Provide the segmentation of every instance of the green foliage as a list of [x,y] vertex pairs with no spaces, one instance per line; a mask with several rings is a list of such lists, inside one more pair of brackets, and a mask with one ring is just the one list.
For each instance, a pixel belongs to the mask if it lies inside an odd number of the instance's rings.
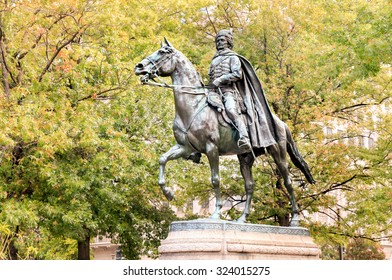
[[383,260],[385,259],[385,255],[380,244],[368,240],[362,239],[353,239],[348,245],[345,257],[345,259],[352,260]]
[[10,243],[12,239],[12,232],[7,224],[0,223],[0,250],[1,248],[0,255],[0,260],[4,260],[9,258],[8,252],[9,252]]
[[[158,114],[148,106],[155,105],[142,97],[152,92],[143,90],[133,92],[127,89],[135,79],[130,77],[132,64],[133,50],[127,46],[129,31],[113,18],[120,16],[122,21],[127,21],[125,14],[115,13],[110,9],[120,8],[104,1],[83,4],[79,1],[59,1],[57,6],[44,1],[33,4],[19,3],[12,9],[12,14],[5,8],[2,29],[7,37],[1,37],[7,47],[5,52],[12,95],[2,100],[1,123],[4,132],[2,136],[1,195],[0,217],[2,222],[12,231],[17,232],[13,245],[18,253],[18,258],[32,259],[62,259],[75,258],[75,242],[100,234],[107,234],[118,240],[127,247],[123,251],[127,258],[139,258],[140,254],[155,256],[157,245],[164,235],[172,218],[172,211],[165,207],[152,176],[156,168],[155,150],[151,148],[150,142],[158,143],[163,133],[149,122]],[[160,96],[155,99],[156,108],[163,101]],[[119,27],[123,32],[112,34]],[[92,16],[99,10],[98,17]],[[23,21],[19,15],[24,13]],[[35,242],[38,235],[40,243]],[[135,3],[126,3],[131,7]],[[6,38],[16,38],[11,41]]]
[[[335,224],[314,223],[311,218],[302,221],[324,250],[325,258],[335,258],[338,247],[350,244],[351,238],[362,237],[377,240],[391,232],[391,116],[390,112],[392,44],[391,39],[392,20],[391,5],[387,0],[367,1],[244,0],[228,1],[124,1],[43,0],[39,1],[0,1],[0,55],[2,89],[0,103],[0,213],[0,258],[10,258],[11,249],[16,249],[19,259],[73,259],[77,257],[77,242],[96,235],[108,235],[123,245],[122,251],[128,259],[137,259],[142,255],[157,256],[157,248],[174,216],[156,183],[159,156],[175,144],[171,132],[174,108],[171,92],[163,89],[142,87],[133,73],[134,65],[158,47],[164,35],[190,59],[206,81],[209,63],[215,51],[213,39],[219,28],[233,28],[235,36],[235,50],[249,59],[260,77],[270,104],[277,115],[288,124],[301,151],[312,170],[317,183],[311,186],[301,183],[304,179],[295,167],[291,169],[294,182],[304,187],[295,190],[303,214],[327,214]],[[287,193],[276,184],[277,173],[271,159],[262,156],[262,163],[256,163],[254,170],[256,185],[250,222],[276,224],[291,211]],[[208,201],[213,194],[207,160],[204,156],[199,166],[185,161],[169,162],[167,169],[167,183],[176,187],[176,199],[172,204],[191,216],[190,200]],[[236,160],[222,160],[221,176],[223,196],[237,205],[244,197],[243,185]],[[324,136],[323,126],[336,127],[337,120],[345,122],[344,130]],[[354,145],[360,138],[377,140],[371,149],[360,148]],[[224,216],[235,219],[239,215],[238,209],[232,207]]]

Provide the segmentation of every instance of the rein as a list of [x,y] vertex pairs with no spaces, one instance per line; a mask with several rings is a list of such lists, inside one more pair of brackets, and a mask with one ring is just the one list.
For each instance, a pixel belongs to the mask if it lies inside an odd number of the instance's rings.
[[[208,92],[206,89],[211,88],[207,86],[198,86],[176,85],[170,85],[163,81],[158,75],[154,74],[153,82],[149,82],[148,76],[151,74],[146,74],[146,79],[142,80],[142,84],[145,85],[158,87],[169,88],[178,91],[182,93],[194,95],[202,95],[207,96]],[[196,117],[207,107],[208,107],[208,103],[205,101],[205,103],[197,109],[197,110],[193,115],[189,123],[186,128],[179,124],[177,120],[174,121],[178,128],[185,136],[185,138],[189,145],[196,151],[198,151],[196,147],[191,143],[188,136],[188,132],[190,129]],[[182,90],[185,88],[199,90],[203,91],[190,91]],[[155,81],[154,78],[157,78],[160,81],[158,82]],[[205,100],[204,97],[199,101]]]
[[[169,88],[171,89],[180,91],[181,93],[197,95],[207,95],[207,89],[213,89],[213,87],[207,86],[198,86],[178,85],[170,85],[163,81],[158,75],[154,74],[154,78],[150,79],[154,82],[150,82],[148,77],[142,77],[141,81],[143,85],[153,86],[158,87]],[[198,90],[200,91],[188,91],[183,89]],[[156,77],[160,81],[154,81]],[[151,74],[146,74],[146,76],[147,76]]]
[[[144,75],[141,79],[142,85],[145,85],[157,87],[169,88],[183,94],[198,95],[204,95],[204,97],[207,97],[208,93],[208,89],[217,89],[213,86],[209,86],[201,85],[203,86],[180,85],[170,85],[163,81],[157,73],[159,68],[162,63],[173,57],[176,53],[172,53],[170,56],[166,57],[166,59],[156,62],[148,58],[146,59],[153,65],[148,73]],[[193,123],[196,118],[204,109],[208,107],[208,103],[206,99],[207,98],[202,98],[199,102],[197,110],[193,113],[187,126],[182,126],[176,119],[174,122],[178,128],[185,136],[185,138],[189,145],[196,151],[199,150],[190,142],[189,138],[188,133]]]
[[[206,89],[212,89],[215,87],[201,85],[203,86],[176,85],[170,85],[165,82],[161,79],[157,73],[159,68],[162,64],[168,60],[172,59],[176,54],[176,53],[173,49],[168,56],[162,60],[158,61],[151,60],[150,57],[145,58],[152,64],[152,66],[149,72],[141,78],[142,85],[146,85],[158,87],[168,88],[179,91],[183,93],[197,95],[207,95]],[[193,91],[183,90],[185,89],[189,89]],[[154,80],[158,78],[158,82]],[[149,82],[151,78],[152,82]],[[152,78],[149,77],[152,76]]]
[[[159,67],[165,62],[173,58],[176,54],[175,50],[171,49],[170,55],[166,57],[162,60],[155,61],[148,57],[147,56],[146,60],[153,65],[146,74],[140,79],[143,86],[144,85],[158,87],[169,88],[183,94],[200,95],[208,96],[208,89],[216,89],[220,92],[219,88],[218,88],[213,85],[209,85],[205,86],[202,82],[202,86],[178,85],[170,85],[163,81],[158,74]],[[207,98],[201,98],[198,105],[200,105],[201,101],[205,102],[197,108],[196,112],[194,112],[187,126],[185,127],[179,124],[177,120],[175,119],[174,123],[181,132],[184,133],[186,141],[187,141],[190,147],[199,152],[197,148],[190,142],[189,138],[188,133],[193,123],[196,118],[203,110],[209,106]],[[256,162],[258,161],[252,148],[251,152]],[[231,120],[231,124],[238,130],[234,123]],[[158,81],[154,80],[158,78]]]

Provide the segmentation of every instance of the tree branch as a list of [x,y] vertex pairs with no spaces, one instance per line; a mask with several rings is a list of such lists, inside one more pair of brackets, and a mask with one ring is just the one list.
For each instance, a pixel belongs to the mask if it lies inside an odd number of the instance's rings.
[[346,186],[344,186],[344,185],[358,177],[358,175],[356,174],[342,182],[333,184],[331,185],[326,189],[315,194],[311,194],[307,196],[302,197],[301,200],[309,198],[313,200],[311,201],[302,207],[301,206],[302,211],[306,209],[317,200],[317,198],[330,192],[337,190],[353,191],[353,188]]
[[4,93],[6,98],[8,99],[10,96],[10,88],[8,79],[7,75],[9,72],[9,71],[6,66],[5,54],[4,41],[4,35],[2,27],[2,19],[0,15],[0,61],[2,73],[2,78]]
[[76,32],[67,40],[61,45],[57,48],[55,52],[47,63],[45,67],[38,78],[38,81],[41,82],[43,78],[44,75],[46,74],[61,50],[73,42],[77,35],[81,34],[82,32],[88,26],[85,26],[81,28]]
[[338,232],[331,231],[328,233],[340,236],[343,236],[351,238],[355,238],[355,239],[359,238],[369,240],[374,242],[378,242],[385,238],[388,238],[392,236],[392,235],[388,236],[376,237],[369,237],[365,235],[360,235]]
[[[17,53],[14,54],[14,58],[18,59],[19,60],[23,59],[29,52],[37,47],[40,40],[42,39],[43,33],[40,33],[39,35],[34,42],[30,48],[22,53],[17,52]],[[54,26],[64,18],[66,17],[62,15],[60,15],[60,17],[53,22],[46,30],[46,33],[51,30]]]
[[79,102],[84,101],[91,98],[96,98],[103,95],[104,94],[112,91],[121,90],[125,90],[125,88],[120,86],[117,87],[108,89],[107,89],[100,92],[89,95],[77,100],[74,105],[75,107]]
[[381,100],[377,102],[367,103],[362,103],[356,104],[346,107],[336,110],[332,112],[333,114],[336,113],[340,113],[350,111],[354,111],[360,109],[364,107],[377,105],[381,105],[381,104],[391,98],[387,96],[387,97],[382,98]]
[[207,13],[208,20],[211,24],[214,30],[214,31],[216,35],[218,31],[217,30],[215,26],[215,24],[212,19],[210,14],[208,8],[204,9],[206,10],[206,15]]

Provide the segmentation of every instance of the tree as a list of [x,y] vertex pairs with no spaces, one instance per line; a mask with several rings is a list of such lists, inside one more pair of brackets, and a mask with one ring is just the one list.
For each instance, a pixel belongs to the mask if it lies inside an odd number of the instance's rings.
[[[305,223],[317,234],[316,241],[321,243],[325,240],[339,240],[339,244],[346,244],[350,237],[361,236],[377,240],[389,236],[391,218],[388,209],[390,205],[390,141],[391,129],[389,119],[391,92],[390,62],[391,58],[390,37],[385,35],[391,30],[390,7],[383,0],[370,4],[365,1],[342,1],[338,3],[290,1],[218,1],[201,11],[192,22],[201,29],[196,35],[201,45],[211,41],[219,28],[233,28],[235,36],[235,50],[250,59],[264,84],[268,99],[276,114],[288,124],[317,181],[315,186],[306,186],[296,170],[292,169],[293,179],[305,188],[297,188],[297,197],[303,213],[323,213],[336,221],[335,225],[325,227],[309,220]],[[270,171],[256,171],[257,185],[268,186],[255,192],[253,221],[286,224],[289,211],[287,194],[275,189],[275,179],[278,175],[268,160],[264,166],[271,166]],[[325,127],[335,127],[339,122],[344,124],[344,130],[325,136]],[[241,193],[235,181],[225,191],[228,197]],[[378,137],[372,148],[358,148],[359,141],[363,139],[374,140]],[[212,51],[206,51],[201,61],[207,64],[212,55]],[[341,197],[348,201],[342,205]]]
[[[1,168],[2,192],[0,212],[1,222],[12,231],[9,252],[10,258],[49,258],[54,256],[44,248],[55,239],[64,245],[62,254],[56,254],[56,258],[73,258],[77,255],[66,253],[77,244],[78,259],[90,259],[89,244],[90,238],[98,234],[108,234],[126,246],[123,252],[127,258],[137,258],[143,254],[155,256],[157,244],[168,228],[168,223],[172,218],[172,212],[158,198],[158,188],[151,184],[148,175],[156,163],[151,160],[154,151],[149,150],[148,141],[158,136],[153,131],[140,135],[138,130],[140,126],[148,127],[147,110],[143,109],[148,100],[138,102],[143,91],[136,93],[125,91],[130,74],[129,64],[130,50],[126,45],[128,38],[123,31],[114,35],[111,28],[125,28],[109,16],[116,17],[118,13],[111,14],[111,2],[58,1],[54,4],[36,0],[34,4],[22,1],[12,5],[5,1],[2,15],[3,65],[6,71],[2,73],[4,87],[9,84],[10,93],[2,102],[1,123],[4,133],[0,139],[3,152]],[[133,160],[141,163],[139,172],[132,164]],[[117,94],[131,94],[110,101]],[[134,177],[141,171],[145,172],[144,176]],[[48,240],[38,236],[49,236]],[[128,3],[130,9],[135,3]],[[122,20],[128,20],[123,13]],[[101,13],[94,15],[101,8]]]
[[357,239],[359,240],[353,239],[349,244],[346,251],[346,259],[353,260],[383,260],[385,259],[385,255],[381,248],[380,244],[372,242],[368,240],[362,239]]
[[[157,48],[164,35],[192,61],[206,81],[207,69],[215,51],[213,38],[220,28],[233,28],[235,36],[235,51],[250,59],[263,83],[269,102],[277,115],[288,124],[317,181],[316,185],[308,186],[297,169],[290,169],[297,186],[296,195],[304,217],[314,213],[327,215],[336,223],[327,225],[305,218],[302,224],[310,229],[317,242],[327,249],[346,246],[352,238],[367,238],[375,241],[390,236],[391,178],[391,122],[390,118],[391,82],[391,37],[392,22],[390,8],[386,0],[329,2],[280,0],[276,1],[174,1],[96,1],[58,0],[54,1],[1,1],[0,22],[0,62],[1,66],[0,135],[1,164],[0,169],[0,221],[1,241],[8,248],[1,258],[77,258],[79,245],[80,258],[89,258],[88,241],[96,234],[107,234],[122,244],[126,258],[138,258],[143,254],[156,256],[159,240],[164,238],[169,223],[174,217],[156,183],[159,156],[173,145],[174,140],[170,133],[173,116],[173,98],[168,90],[143,87],[133,73],[133,65]],[[266,157],[255,168],[256,187],[251,222],[287,225],[290,210],[288,196],[276,182],[279,175],[270,159]],[[191,199],[207,200],[214,194],[209,182],[209,169],[205,159],[198,165],[185,161],[171,162],[168,167],[167,182],[178,186],[177,199],[173,204],[184,209]],[[236,161],[224,160],[222,174],[222,191],[236,205],[242,201],[244,193]],[[370,149],[346,144],[373,140],[375,145]],[[324,130],[343,121],[344,129],[325,135]],[[225,215],[234,219],[239,212],[234,208]]]

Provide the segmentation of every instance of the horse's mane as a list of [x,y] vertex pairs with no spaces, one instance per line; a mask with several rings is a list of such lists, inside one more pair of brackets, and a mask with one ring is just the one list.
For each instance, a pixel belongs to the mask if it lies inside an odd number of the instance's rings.
[[203,84],[202,78],[200,73],[196,70],[196,68],[193,64],[182,52],[175,48],[171,46],[168,46],[168,48],[176,54],[177,54],[179,58],[183,61],[184,61],[191,71],[195,75],[196,81],[197,81],[201,84]]

